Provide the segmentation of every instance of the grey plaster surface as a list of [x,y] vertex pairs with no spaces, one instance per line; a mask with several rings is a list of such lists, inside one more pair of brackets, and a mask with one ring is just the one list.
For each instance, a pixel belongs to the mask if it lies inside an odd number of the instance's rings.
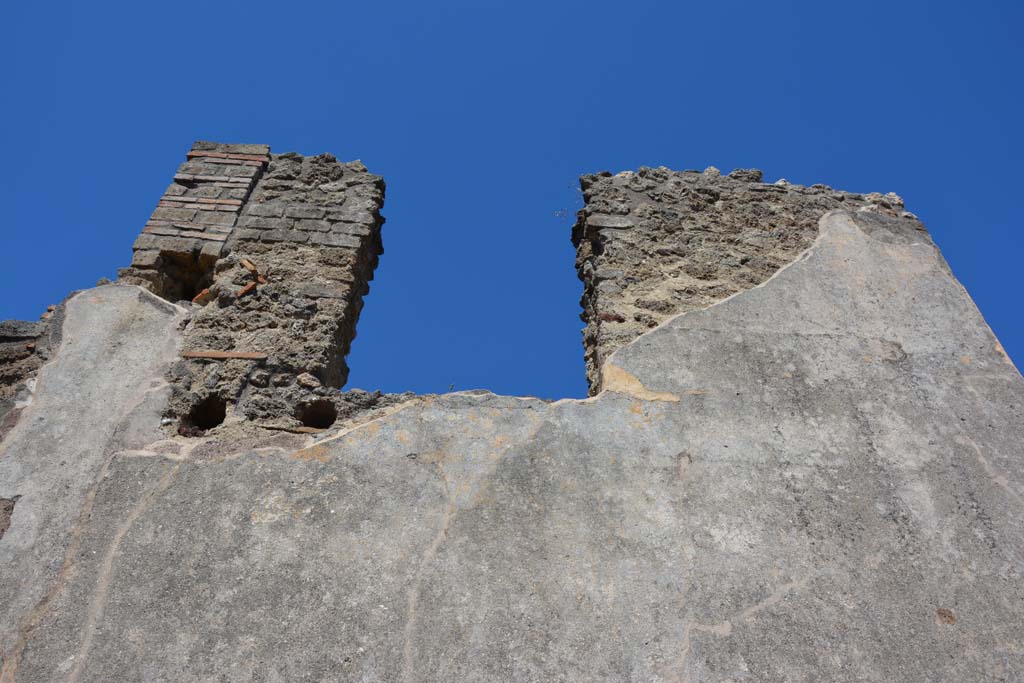
[[[104,402],[107,437],[89,442],[106,466],[63,583],[53,581],[64,555],[56,540],[43,545],[41,529],[72,526],[82,499],[62,501],[64,449],[42,426],[31,439],[32,412],[5,444],[0,467],[17,469],[19,486],[0,478],[0,495],[21,494],[10,529],[0,542],[0,582],[49,591],[49,601],[6,598],[3,627],[6,681],[915,681],[1024,681],[1024,382],[916,220],[832,212],[809,250],[765,283],[710,307],[676,316],[614,353],[604,366],[603,392],[593,399],[550,402],[473,393],[418,399],[325,441],[293,435],[243,443],[152,435],[152,443],[112,444],[109,431],[161,377],[155,358],[132,370],[124,398]],[[66,337],[55,364],[44,368],[34,411],[51,401],[61,362],[85,364]],[[35,468],[11,464],[14,443],[36,443]],[[114,320],[142,304],[110,299],[97,306]],[[37,617],[21,651],[10,650],[27,609]],[[68,310],[68,327],[84,307],[77,297]],[[172,312],[159,312],[160,326],[172,323]],[[49,504],[57,517],[36,521]]]
[[0,541],[0,680],[11,680],[17,656],[51,606],[52,601],[72,575],[76,561],[93,553],[80,545],[80,534],[88,522],[97,484],[102,479],[114,453],[123,448],[148,443],[158,434],[160,417],[170,391],[161,375],[176,354],[178,340],[176,329],[181,310],[137,287],[105,286],[78,294],[67,302],[62,324],[61,341],[54,359],[41,369],[36,380],[34,400],[23,410],[16,426],[0,443],[0,498],[18,498],[8,529]]

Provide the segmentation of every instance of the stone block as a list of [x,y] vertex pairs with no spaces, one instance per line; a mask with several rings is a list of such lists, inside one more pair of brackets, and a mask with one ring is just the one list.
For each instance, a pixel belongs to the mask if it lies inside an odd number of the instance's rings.
[[248,179],[216,178],[208,181],[210,185],[220,188],[237,189],[239,188],[244,189],[247,194],[256,181],[253,179]]
[[204,242],[199,255],[200,260],[205,263],[211,264],[220,258],[224,247],[222,241],[208,241],[210,240]]
[[182,231],[181,236],[184,237],[190,237],[206,241],[223,242],[227,241],[228,233],[218,233],[202,231],[190,231]]
[[187,208],[158,207],[153,212],[151,218],[154,220],[179,221],[192,221],[196,215],[196,210]]
[[191,148],[191,151],[219,151],[224,146],[223,143],[219,143],[211,141],[204,141],[200,140],[194,142]]
[[159,223],[161,224],[152,223],[148,223],[143,230],[144,234],[160,235],[165,236],[179,236],[183,232],[172,224]]
[[0,340],[10,341],[8,340],[34,339],[38,337],[45,331],[45,325],[40,322],[13,320],[0,321]]
[[363,237],[369,236],[373,230],[372,226],[364,223],[348,223],[339,222],[331,224],[330,232],[336,234],[342,234]]
[[161,198],[162,202],[176,203],[181,204],[190,204],[194,203],[207,205],[211,208],[225,206],[229,207],[233,210],[238,209],[243,203],[237,199],[221,198],[218,196],[221,192],[221,188],[214,188],[218,194],[213,196],[195,196],[173,197],[165,196]]
[[227,153],[269,156],[270,152],[270,146],[262,144],[223,144],[223,151]]
[[238,158],[238,155],[231,156],[227,155],[222,156],[200,157],[205,163],[233,166],[249,166],[260,167],[266,162],[245,158]]
[[290,229],[295,221],[285,218],[278,218],[266,216],[260,216],[244,215],[238,219],[237,226],[243,228],[251,228],[265,230],[271,230]]
[[208,176],[216,178],[229,177],[241,179],[249,179],[258,174],[259,169],[251,166],[240,166],[211,163],[205,160],[192,160],[181,165],[177,171],[181,174],[187,174],[199,178]]
[[245,213],[252,216],[275,217],[280,217],[284,216],[285,208],[285,204],[278,202],[250,202],[245,209]]
[[290,204],[286,206],[285,215],[293,218],[310,219],[316,219],[323,218],[326,214],[326,210],[319,206],[308,204]]
[[132,264],[133,267],[149,268],[156,267],[160,258],[160,254],[158,250],[150,249],[137,250],[133,253]]
[[309,241],[311,244],[336,247],[342,247],[355,249],[361,247],[362,241],[356,237],[349,235],[333,233],[309,233]]
[[748,182],[758,183],[762,182],[763,174],[761,170],[757,169],[734,169],[727,177],[737,180]]
[[237,217],[232,213],[217,211],[199,210],[194,219],[194,222],[203,225],[234,226]]
[[332,224],[329,222],[324,220],[310,219],[301,219],[296,221],[295,228],[301,230],[317,232],[326,232],[331,230]]
[[238,228],[233,231],[232,236],[235,240],[250,241],[259,241],[260,236],[263,234],[263,231],[256,229]]
[[617,216],[609,215],[595,214],[586,217],[586,223],[588,227],[614,229],[627,229],[634,226],[634,221],[630,218],[626,216]]
[[356,209],[354,210],[346,207],[339,210],[331,210],[328,214],[328,219],[334,222],[360,223],[370,225],[376,224],[376,220],[374,216],[370,211]]
[[187,196],[190,198],[219,198],[224,191],[224,188],[217,185],[206,183],[205,183],[192,187],[188,192]]
[[296,230],[270,230],[263,232],[260,239],[264,242],[283,242],[306,243],[311,234]]
[[136,240],[133,246],[135,250],[158,249],[162,254],[166,254],[191,257],[196,252],[201,249],[202,245],[200,241],[195,239],[156,235],[143,232]]
[[220,143],[209,141],[196,141],[192,146],[191,151],[203,151],[216,152],[230,154],[236,154],[259,155],[264,156],[269,155],[270,151],[269,145],[259,144],[238,144]]

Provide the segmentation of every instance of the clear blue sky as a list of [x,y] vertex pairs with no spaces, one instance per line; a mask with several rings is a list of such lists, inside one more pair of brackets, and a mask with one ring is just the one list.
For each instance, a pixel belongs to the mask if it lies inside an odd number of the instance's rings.
[[276,152],[333,153],[344,159],[358,158],[388,181],[384,253],[358,328],[349,386],[423,392],[484,387],[502,393],[556,397],[585,395],[576,275],[569,235],[579,173],[662,165],[680,169],[759,167],[769,180],[827,184],[852,191],[895,191],[921,217],[1013,358],[1024,361],[1021,273],[1024,247],[1019,209],[1024,181],[1023,11],[1017,2],[692,2],[674,1],[270,2],[58,2],[10,2],[3,9],[3,134],[0,317],[36,318],[48,305],[129,263],[132,242],[193,139],[269,143]]

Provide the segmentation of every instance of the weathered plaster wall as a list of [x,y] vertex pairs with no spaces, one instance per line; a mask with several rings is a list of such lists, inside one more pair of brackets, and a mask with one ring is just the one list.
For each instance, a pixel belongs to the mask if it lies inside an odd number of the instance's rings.
[[227,425],[187,438],[159,425],[188,310],[126,285],[81,292],[67,303],[63,342],[39,374],[34,398],[0,448],[0,499],[17,500],[0,547],[0,682],[148,680],[413,681],[1016,681],[1024,671],[1024,382],[916,219],[871,209],[829,212],[817,220],[817,237],[766,280],[706,307],[673,316],[608,354],[602,368],[602,391],[591,399],[550,402],[477,392],[413,398],[318,434],[239,435]]
[[601,391],[600,367],[611,353],[675,314],[704,307],[764,281],[809,246],[817,235],[818,220],[828,211],[838,209],[871,212],[913,219],[896,194],[861,194],[838,191],[823,185],[805,187],[781,181],[771,184],[763,183],[761,170],[739,169],[724,177],[716,170],[674,172],[663,167],[583,176],[581,182],[585,205],[572,232],[577,251],[577,272],[584,283],[583,306],[585,360],[591,396]]
[[15,681],[14,669],[32,634],[51,616],[52,601],[65,590],[81,558],[93,551],[82,546],[82,531],[90,521],[97,491],[118,452],[150,443],[161,430],[160,421],[170,393],[164,374],[175,358],[181,341],[177,329],[185,311],[139,288],[110,285],[81,293],[67,300],[59,323],[61,339],[52,360],[39,370],[34,391],[15,426],[0,443],[0,498],[14,501],[9,526],[0,541],[0,644],[3,654],[0,681]]

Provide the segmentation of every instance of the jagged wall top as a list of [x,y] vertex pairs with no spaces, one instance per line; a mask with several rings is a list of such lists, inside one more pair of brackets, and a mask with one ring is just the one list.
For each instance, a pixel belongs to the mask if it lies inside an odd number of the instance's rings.
[[585,286],[582,298],[587,375],[592,395],[601,390],[600,368],[613,352],[674,315],[710,305],[730,295],[759,284],[809,246],[818,233],[818,220],[830,210],[842,209],[913,218],[896,194],[861,194],[834,190],[826,185],[799,186],[781,180],[772,184],[762,182],[762,171],[742,168],[722,177],[717,169],[675,172],[663,167],[613,174],[605,172],[580,178],[585,204],[572,231],[577,250],[576,269]]

